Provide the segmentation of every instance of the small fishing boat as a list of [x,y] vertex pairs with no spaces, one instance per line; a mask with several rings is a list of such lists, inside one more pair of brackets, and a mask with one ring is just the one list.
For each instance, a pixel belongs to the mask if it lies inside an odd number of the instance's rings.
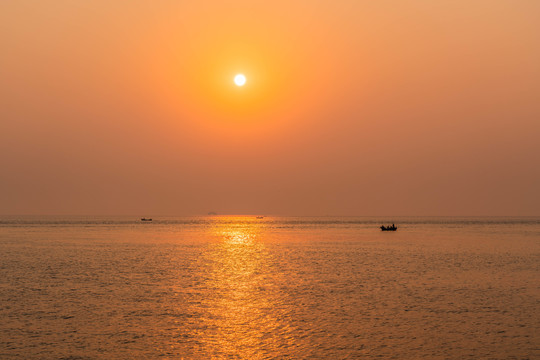
[[257,216],[256,219],[262,219],[265,217],[263,216]]
[[396,231],[397,229],[397,227],[393,224],[390,226],[384,226],[384,225],[380,227],[382,231]]
[[145,222],[149,221],[152,221],[152,218],[141,218],[140,220],[143,221],[147,221]]

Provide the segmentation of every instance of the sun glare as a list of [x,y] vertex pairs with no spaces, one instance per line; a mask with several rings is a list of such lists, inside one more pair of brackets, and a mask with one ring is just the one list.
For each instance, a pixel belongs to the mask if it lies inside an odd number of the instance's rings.
[[246,82],[246,77],[242,74],[237,74],[234,79],[235,84],[238,86],[243,86]]

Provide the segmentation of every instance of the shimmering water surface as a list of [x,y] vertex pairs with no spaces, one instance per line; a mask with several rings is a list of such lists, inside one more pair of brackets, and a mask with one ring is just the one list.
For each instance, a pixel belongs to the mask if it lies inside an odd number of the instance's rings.
[[[252,217],[162,218],[147,224],[131,218],[0,218],[0,359],[7,359],[326,359],[540,359],[540,218],[259,218]],[[394,222],[399,226],[398,232],[381,232],[377,226]]]

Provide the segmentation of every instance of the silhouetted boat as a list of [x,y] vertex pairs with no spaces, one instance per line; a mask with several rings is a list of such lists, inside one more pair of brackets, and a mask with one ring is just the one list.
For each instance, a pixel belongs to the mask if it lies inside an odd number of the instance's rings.
[[393,224],[390,226],[384,226],[384,225],[380,227],[382,231],[396,231],[397,229],[397,227]]
[[257,216],[256,219],[262,219],[265,217],[263,216]]
[[141,221],[152,221],[152,218],[141,218]]

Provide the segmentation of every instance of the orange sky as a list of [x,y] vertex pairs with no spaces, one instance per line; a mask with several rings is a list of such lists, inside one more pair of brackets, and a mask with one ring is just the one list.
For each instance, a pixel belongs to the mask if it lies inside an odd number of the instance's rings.
[[[0,1],[0,214],[73,214],[198,215],[213,211],[225,214],[330,215],[540,215],[540,1],[507,1],[248,1],[153,2],[141,1]],[[248,82],[241,89],[232,83],[235,73],[245,73]]]

